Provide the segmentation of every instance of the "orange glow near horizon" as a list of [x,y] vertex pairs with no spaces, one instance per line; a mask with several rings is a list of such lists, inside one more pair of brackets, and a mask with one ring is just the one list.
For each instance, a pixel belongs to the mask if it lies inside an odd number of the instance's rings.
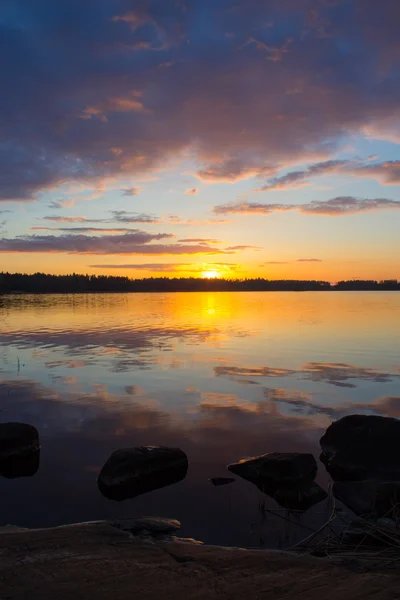
[[207,270],[201,272],[201,277],[207,279],[215,279],[220,277],[220,273],[218,271],[214,270]]
[[[358,257],[352,261],[341,257],[328,257],[320,262],[299,262],[284,258],[281,263],[279,254],[274,256],[274,260],[265,252],[258,252],[256,265],[252,262],[252,257],[246,258],[240,257],[240,264],[236,266],[228,263],[198,262],[185,263],[185,269],[181,266],[164,270],[124,268],[112,268],[112,262],[132,262],[132,257],[117,258],[111,255],[104,257],[104,262],[110,262],[110,268],[94,268],[89,265],[98,260],[97,256],[48,253],[36,254],[11,253],[3,256],[3,261],[0,267],[0,271],[7,271],[11,273],[25,273],[32,274],[36,272],[65,275],[73,273],[95,275],[126,276],[131,278],[162,277],[190,277],[239,279],[259,277],[272,280],[285,279],[310,280],[322,280],[332,282],[356,279],[400,279],[398,256],[393,254],[388,260],[384,256],[373,259]],[[233,255],[231,261],[236,262]]]

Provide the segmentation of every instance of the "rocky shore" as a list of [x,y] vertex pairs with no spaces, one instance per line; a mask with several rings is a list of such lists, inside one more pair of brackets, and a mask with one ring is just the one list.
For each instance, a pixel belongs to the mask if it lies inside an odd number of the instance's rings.
[[[123,600],[138,598],[142,600],[180,600],[226,598],[232,600],[244,598],[270,600],[294,599],[299,600],[356,600],[387,600],[400,597],[400,576],[396,570],[370,573],[355,572],[334,561],[274,551],[263,551],[205,546],[174,539],[176,522],[169,523],[172,529],[158,530],[155,518],[152,532],[143,529],[136,521],[84,523],[48,529],[28,530],[4,527],[0,536],[0,599],[5,600],[65,600],[69,599]],[[162,524],[165,520],[161,519],[158,525],[163,529]]]
[[[227,467],[227,473],[245,480],[273,499],[287,512],[299,515],[325,500],[331,505],[330,515],[324,525],[286,552],[204,546],[201,541],[179,537],[180,522],[160,517],[91,522],[44,529],[0,528],[0,600],[26,599],[106,598],[121,599],[136,596],[141,599],[252,598],[340,599],[400,598],[400,575],[396,572],[400,559],[400,420],[364,415],[350,415],[331,424],[320,441],[322,453],[320,458],[331,478],[332,484],[327,492],[316,483],[318,464],[313,454],[272,452],[258,456],[241,459]],[[105,463],[98,476],[98,491],[108,499],[120,502],[178,482],[185,478],[189,467],[187,456],[182,449],[157,446],[117,449]],[[40,451],[39,434],[32,426],[22,423],[1,423],[0,428],[0,475],[11,479],[34,475],[39,467]],[[209,480],[213,486],[231,485],[236,479],[222,474]],[[350,510],[350,519],[346,524],[335,500]]]

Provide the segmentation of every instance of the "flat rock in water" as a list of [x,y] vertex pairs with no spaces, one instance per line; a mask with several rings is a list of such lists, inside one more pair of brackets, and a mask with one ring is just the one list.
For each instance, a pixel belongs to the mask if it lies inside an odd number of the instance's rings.
[[148,446],[117,450],[109,458],[104,465],[98,477],[98,486],[101,493],[107,498],[120,501],[140,495],[178,482],[185,478],[188,467],[187,455],[180,449],[176,448]]
[[313,455],[302,453],[269,453],[260,456],[241,460],[239,462],[229,465],[228,469],[233,473],[253,483],[259,487],[262,485],[270,486],[293,487],[305,485],[310,483],[314,480],[317,473],[317,464]]
[[385,517],[390,520],[392,517],[397,520],[399,512],[400,498],[400,481],[393,481],[385,482],[377,480],[364,480],[366,481],[348,482],[335,482],[333,486],[333,495],[358,516],[371,517],[377,519]]
[[16,422],[8,422],[4,423],[0,423],[0,462],[16,458],[24,458],[39,451],[40,446],[39,441],[39,435],[37,429],[33,426],[28,424]]
[[334,481],[359,481],[370,479],[385,481],[400,481],[400,420],[393,418],[370,415],[349,415],[331,424],[320,441],[322,452],[320,457]]

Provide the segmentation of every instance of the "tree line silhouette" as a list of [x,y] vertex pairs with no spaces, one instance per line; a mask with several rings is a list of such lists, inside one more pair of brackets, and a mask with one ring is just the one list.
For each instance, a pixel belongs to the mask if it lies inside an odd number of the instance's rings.
[[326,281],[306,280],[270,280],[261,278],[235,279],[218,279],[150,277],[151,278],[133,279],[123,276],[89,275],[74,274],[64,275],[52,275],[41,273],[28,274],[1,272],[0,277],[0,293],[65,293],[108,292],[167,292],[190,291],[317,291],[340,290],[359,291],[372,290],[400,290],[400,282],[394,279],[381,281],[369,280],[360,280],[340,281],[334,285]]

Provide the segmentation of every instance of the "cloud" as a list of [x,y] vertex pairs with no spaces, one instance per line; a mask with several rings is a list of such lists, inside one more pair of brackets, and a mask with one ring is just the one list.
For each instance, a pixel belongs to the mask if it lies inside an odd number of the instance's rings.
[[256,250],[260,250],[261,248],[260,246],[250,245],[232,245],[234,246],[229,246],[225,249],[235,251],[252,249]]
[[155,223],[157,224],[161,222],[159,218],[154,215],[149,214],[145,213],[138,213],[130,212],[123,210],[115,210],[111,212],[112,216],[112,220],[117,222],[128,223]]
[[264,393],[265,397],[276,405],[284,405],[298,415],[306,416],[325,415],[334,420],[342,418],[344,416],[355,412],[360,413],[374,414],[395,417],[400,417],[400,397],[396,396],[387,396],[379,397],[371,402],[351,402],[332,406],[328,404],[321,404],[313,402],[311,394],[298,390],[289,390],[281,388],[265,388]]
[[52,221],[53,222],[76,223],[101,223],[105,221],[102,219],[90,219],[83,216],[79,216],[71,217],[65,216],[51,215],[49,216],[45,216],[40,218],[40,220]]
[[128,188],[122,188],[121,191],[123,196],[135,196],[139,194],[140,192],[140,188],[136,187],[130,187]]
[[317,263],[324,262],[320,259],[314,258],[301,258],[296,260],[296,262],[298,262]]
[[319,215],[340,216],[350,214],[354,214],[384,210],[396,210],[400,209],[400,201],[383,198],[369,199],[360,199],[348,196],[333,198],[327,201],[313,201],[309,204],[301,205],[299,209],[301,213]]
[[200,243],[215,244],[222,243],[222,242],[216,239],[212,238],[186,238],[178,240],[181,243]]
[[382,185],[396,185],[400,184],[400,161],[392,161],[376,162],[353,160],[330,160],[322,162],[315,163],[303,170],[293,171],[281,176],[271,178],[266,184],[253,191],[260,192],[276,191],[302,187],[311,183],[309,179],[318,176],[323,176],[331,174],[348,175],[358,177],[364,177],[378,180]]
[[66,200],[52,201],[49,203],[48,208],[53,209],[57,209],[70,208],[74,206],[75,200],[76,199],[64,199]]
[[121,233],[135,233],[141,230],[126,228],[109,228],[87,227],[31,227],[30,230],[35,231],[61,231],[71,233],[100,233],[104,234]]
[[266,261],[266,262],[259,265],[259,266],[272,265],[279,265],[288,264],[291,262],[289,261]]
[[241,214],[250,215],[254,214],[269,215],[281,212],[297,211],[303,214],[307,214],[329,216],[339,216],[371,212],[381,210],[396,210],[400,209],[400,201],[385,198],[367,199],[361,199],[349,196],[333,198],[325,201],[313,201],[307,204],[274,204],[247,202],[238,202],[214,206],[214,213],[219,214]]
[[315,163],[303,170],[293,171],[281,176],[275,177],[269,180],[267,184],[255,190],[256,191],[272,191],[283,190],[289,188],[297,188],[305,185],[309,185],[308,178],[340,172],[344,168],[358,163],[346,160],[330,160],[326,161]]
[[[334,153],[349,133],[353,136],[378,128],[383,121],[397,123],[400,113],[400,90],[397,81],[399,3],[389,0],[364,0],[362,9],[346,10],[343,4],[313,0],[271,0],[238,0],[233,7],[210,0],[199,3],[194,0],[168,5],[158,0],[132,12],[132,2],[107,0],[86,3],[83,11],[76,0],[44,0],[32,6],[27,0],[20,0],[21,11],[25,14],[22,27],[19,11],[8,11],[1,24],[2,54],[8,58],[2,71],[2,83],[8,94],[0,100],[2,139],[0,147],[0,200],[35,200],[39,193],[67,182],[96,183],[105,179],[135,177],[166,167],[189,156],[199,165],[198,176],[206,180],[235,181],[252,175],[275,176],[262,169],[276,169]],[[260,26],[272,22],[274,27]]]
[[138,264],[93,264],[88,266],[92,268],[109,269],[123,269],[142,270],[156,272],[167,272],[184,270],[191,271],[192,269],[192,265],[185,263],[142,263]]
[[276,167],[272,166],[266,166],[261,163],[257,164],[253,162],[253,164],[245,163],[242,160],[233,158],[207,165],[207,166],[197,172],[196,175],[202,181],[217,183],[234,183],[255,176],[259,177],[269,175],[276,172]]
[[215,376],[242,377],[252,378],[259,377],[286,377],[296,375],[303,379],[311,380],[315,382],[322,382],[339,387],[354,388],[357,386],[351,380],[360,380],[371,381],[377,383],[387,383],[400,376],[396,374],[383,372],[372,368],[360,367],[344,363],[309,362],[303,365],[301,369],[296,370],[270,367],[239,367],[226,365],[214,367]]
[[269,204],[249,202],[238,202],[234,203],[230,203],[214,206],[214,214],[259,214],[268,215],[273,214],[276,212],[285,212],[293,210],[296,208],[292,205],[276,204]]
[[77,223],[108,223],[112,222],[129,223],[138,223],[159,224],[163,221],[154,215],[143,213],[131,212],[123,210],[115,210],[110,213],[112,217],[105,219],[88,218],[83,216],[77,216],[73,217],[52,215],[41,217],[41,220],[45,220],[54,222]]
[[88,236],[84,235],[71,235],[67,234],[58,236],[51,235],[47,236],[22,236],[15,238],[0,238],[0,253],[27,252],[40,253],[49,252],[53,253],[90,254],[149,254],[153,255],[158,254],[232,254],[233,251],[226,251],[204,244],[193,245],[189,244],[159,244],[151,245],[149,242],[170,238],[175,236],[166,233],[152,234],[137,230],[133,232],[120,235]]
[[180,217],[176,215],[170,215],[165,218],[165,223],[169,224],[178,225],[200,226],[207,225],[219,225],[228,223],[232,222],[228,219],[218,219],[214,218],[208,219],[185,219]]
[[0,238],[0,252],[4,253],[17,252],[44,252],[92,254],[119,254],[142,253],[165,253],[167,246],[162,245],[156,246],[146,246],[149,242],[173,237],[172,234],[151,234],[138,230],[131,233],[120,235],[91,236],[83,235],[72,235],[68,234],[57,236],[52,235],[44,236],[36,235],[26,236],[22,236],[15,238]]
[[197,195],[198,191],[198,188],[193,188],[191,189],[186,189],[185,192],[186,195]]

